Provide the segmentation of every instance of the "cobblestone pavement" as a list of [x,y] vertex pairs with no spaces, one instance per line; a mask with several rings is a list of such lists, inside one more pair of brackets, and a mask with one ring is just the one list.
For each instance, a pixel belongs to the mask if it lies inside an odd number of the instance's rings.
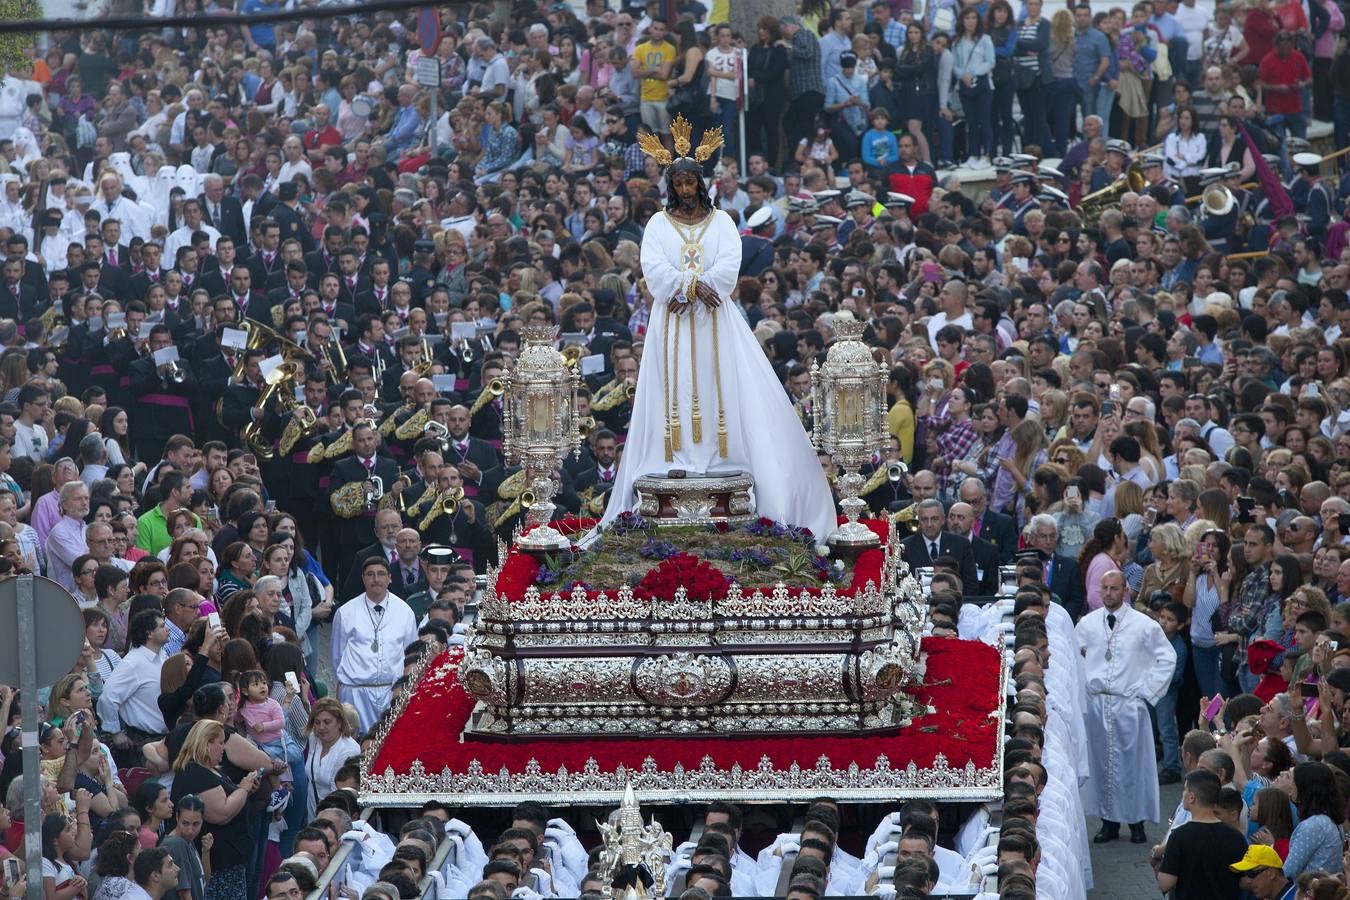
[[[1166,820],[1170,818],[1180,799],[1180,784],[1161,787],[1161,807],[1164,823],[1145,825],[1150,843],[1142,845],[1130,844],[1128,828],[1122,826],[1122,837],[1116,841],[1102,845],[1090,844],[1095,887],[1088,895],[1089,900],[1145,900],[1161,896],[1157,888],[1152,869],[1147,860],[1148,850],[1161,839],[1166,829]],[[1100,826],[1100,820],[1090,816],[1087,824],[1089,841]]]

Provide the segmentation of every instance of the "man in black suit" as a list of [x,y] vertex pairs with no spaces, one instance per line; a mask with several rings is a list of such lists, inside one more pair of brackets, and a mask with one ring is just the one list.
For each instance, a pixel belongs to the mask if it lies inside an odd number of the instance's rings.
[[1024,532],[1029,545],[1036,550],[1042,568],[1043,582],[1048,585],[1052,593],[1074,620],[1078,620],[1085,611],[1085,595],[1079,584],[1077,561],[1056,552],[1058,536],[1055,519],[1046,513],[1032,516]]
[[324,230],[323,239],[321,247],[305,254],[304,259],[305,264],[316,280],[313,286],[317,287],[317,279],[323,272],[337,271],[339,252],[342,248],[346,239],[342,228],[337,225],[329,225]]
[[[403,486],[398,480],[398,467],[392,459],[378,454],[379,433],[364,422],[353,427],[352,444],[353,455],[338,460],[333,466],[330,481],[330,497],[350,483],[370,483],[372,476],[379,477],[386,493],[397,494]],[[338,516],[337,533],[341,556],[345,558],[355,558],[362,549],[375,542],[375,509],[361,509],[353,515],[344,516],[334,507],[333,512]]]
[[591,438],[590,443],[594,463],[574,477],[574,483],[578,494],[589,488],[594,488],[593,494],[597,494],[609,489],[617,472],[617,442],[616,435],[607,429],[599,429]]
[[198,269],[199,276],[196,282],[196,286],[208,291],[209,296],[214,297],[227,292],[233,269],[242,265],[238,262],[238,248],[233,238],[225,233],[216,240],[215,253],[200,262]]
[[37,315],[38,303],[38,296],[34,287],[23,280],[23,260],[6,259],[3,266],[3,282],[0,286],[0,317],[25,321]]
[[340,251],[337,260],[337,273],[340,277],[340,282],[338,299],[340,303],[350,305],[355,310],[358,297],[368,292],[371,286],[370,280],[361,273],[359,258],[354,248],[345,245]]
[[361,573],[365,560],[380,555],[387,561],[391,561],[391,590],[401,597],[394,588],[397,578],[392,571],[397,565],[398,554],[397,539],[403,526],[400,514],[394,509],[381,509],[373,516],[375,540],[356,551],[350,568],[337,595],[338,604],[341,604],[363,592]]
[[988,508],[986,491],[983,482],[977,478],[967,478],[961,484],[958,490],[959,500],[970,505],[973,512],[972,535],[982,538],[995,546],[998,550],[1000,565],[1006,565],[1011,563],[1018,547],[1015,524],[1011,518]]
[[309,289],[307,266],[302,262],[288,262],[285,269],[285,285],[269,291],[267,295],[269,304],[274,305],[283,304],[292,299],[300,300],[304,292]]
[[104,262],[111,267],[120,270],[128,279],[131,274],[131,254],[129,246],[121,242],[122,234],[120,221],[114,218],[103,219],[100,225],[100,232],[103,242],[103,254]]
[[142,262],[144,267],[142,271],[129,277],[127,288],[128,294],[132,299],[143,300],[152,284],[162,284],[167,270],[162,268],[162,248],[157,244],[148,242],[142,245],[141,254]]
[[206,223],[212,226],[224,236],[228,235],[238,247],[244,245],[247,238],[247,228],[244,219],[241,201],[236,197],[227,195],[222,177],[216,174],[208,174],[203,177],[203,193],[199,196]]
[[254,221],[257,232],[257,250],[249,256],[245,264],[252,272],[252,283],[260,286],[265,285],[274,271],[281,271],[284,264],[280,255],[281,231],[278,222],[269,218],[258,220],[256,208]]
[[[501,454],[488,441],[470,435],[470,409],[462,405],[451,405],[448,400],[436,399],[431,404],[431,419],[443,423],[450,430],[444,462],[457,468],[462,478],[466,496],[472,498],[478,496],[481,488],[485,487],[485,474],[491,473],[486,481],[493,481],[494,470],[500,470],[502,465]],[[484,502],[490,502],[494,498],[489,497]]]
[[[384,340],[383,327],[378,317],[369,317],[374,324],[374,328],[361,325],[368,317],[357,317],[354,303],[346,301],[342,294],[342,283],[338,273],[326,272],[319,276],[320,309],[327,315],[330,322],[343,333],[344,339],[349,340],[355,337],[366,342],[371,347],[380,346],[387,364],[394,362],[393,352]],[[352,334],[352,327],[356,325],[356,335]],[[367,350],[363,348],[362,353],[367,354]]]
[[919,531],[902,541],[905,561],[913,568],[932,566],[935,560],[942,556],[950,556],[957,560],[964,593],[969,595],[977,592],[979,583],[973,554],[968,540],[943,529],[945,514],[941,502],[934,499],[921,501],[917,508],[917,520]]
[[969,540],[978,580],[977,584],[967,586],[967,593],[992,596],[997,593],[1000,583],[998,552],[995,546],[982,538],[971,535],[970,530],[973,519],[973,512],[969,504],[958,502],[952,505],[948,511],[947,520],[951,533]]

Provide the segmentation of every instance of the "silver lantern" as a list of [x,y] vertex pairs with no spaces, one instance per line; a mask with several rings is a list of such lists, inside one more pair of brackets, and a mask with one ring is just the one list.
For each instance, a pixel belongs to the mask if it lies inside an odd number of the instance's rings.
[[565,457],[578,451],[580,442],[579,423],[575,414],[580,377],[576,370],[568,367],[564,356],[553,346],[554,330],[552,325],[530,325],[523,328],[524,346],[506,377],[503,398],[503,451],[508,463],[521,463],[528,487],[521,497],[522,505],[527,507],[525,524],[535,528],[521,537],[518,546],[527,552],[542,553],[566,549],[570,544],[568,538],[550,525],[555,508],[551,500],[558,486],[553,474]]
[[865,324],[849,316],[835,319],[836,342],[829,349],[824,367],[814,362],[811,370],[814,417],[813,444],[818,451],[829,454],[844,473],[839,481],[842,498],[840,505],[848,521],[833,532],[828,539],[829,546],[843,550],[874,546],[879,543],[878,535],[857,520],[867,505],[858,495],[864,481],[858,470],[883,448],[887,432],[886,385],[889,371],[873,359],[870,349],[861,339]]

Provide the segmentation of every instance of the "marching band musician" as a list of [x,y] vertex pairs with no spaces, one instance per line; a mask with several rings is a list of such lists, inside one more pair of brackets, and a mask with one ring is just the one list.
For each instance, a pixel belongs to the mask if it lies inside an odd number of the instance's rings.
[[619,358],[615,362],[615,379],[595,394],[595,399],[592,404],[592,411],[598,421],[611,431],[618,433],[626,433],[633,413],[633,404],[629,386],[637,386],[638,362],[635,356],[630,354]]
[[343,558],[351,558],[363,547],[374,541],[374,518],[380,491],[373,479],[377,477],[385,495],[397,495],[403,488],[396,465],[390,457],[378,455],[379,435],[370,421],[362,419],[350,428],[352,456],[334,462],[330,483],[330,505],[338,518],[338,544]]
[[[1234,235],[1239,215],[1239,205],[1231,189],[1227,189],[1227,195],[1222,204],[1213,208],[1202,199],[1202,226],[1205,237],[1216,251],[1224,252],[1229,248],[1228,237]],[[1231,173],[1227,168],[1204,169],[1200,176],[1201,190],[1207,194],[1213,186],[1223,184]],[[1240,176],[1240,170],[1236,173]]]
[[501,396],[485,395],[494,380],[501,379],[505,370],[503,358],[499,351],[484,357],[480,370],[480,390],[470,408],[470,433],[494,446],[494,448],[500,447],[502,436],[503,409]]
[[460,499],[453,513],[445,514],[443,497],[453,498],[463,487],[462,475],[456,466],[447,464],[440,467],[436,479],[436,490],[432,492],[433,500],[424,503],[419,509],[420,519],[411,524],[420,531],[426,540],[453,547],[463,560],[472,565],[476,574],[485,573],[488,564],[497,565],[495,541],[489,526],[488,515],[481,502],[467,497]]
[[1025,217],[1031,210],[1039,210],[1039,204],[1036,197],[1036,188],[1037,182],[1035,176],[1026,172],[1019,172],[1011,176],[1012,198],[1006,207],[1014,212],[1014,220],[1013,231],[1018,234],[1026,235]]
[[260,364],[267,354],[261,348],[250,348],[243,351],[240,357],[242,368],[240,377],[236,379],[232,375],[221,396],[220,421],[238,444],[238,432],[252,422],[259,420],[263,417],[263,411],[257,404],[266,385],[260,371]]
[[1330,222],[1333,205],[1331,191],[1320,176],[1321,156],[1310,151],[1293,154],[1292,160],[1297,172],[1290,186],[1290,194],[1297,212],[1306,217],[1306,233],[1320,242],[1324,241]]
[[[361,575],[364,592],[339,608],[334,615],[331,646],[340,700],[355,706],[362,732],[368,731],[391,702],[392,687],[403,671],[404,648],[417,639],[417,620],[411,608],[400,598],[390,593],[391,573],[389,560],[382,556],[373,556],[363,561]],[[373,440],[374,434],[368,429],[364,429]]]
[[194,434],[195,422],[190,402],[197,382],[191,370],[180,362],[157,364],[152,356],[155,352],[173,345],[169,327],[161,323],[152,327],[148,341],[149,355],[134,361],[129,368],[130,386],[133,402],[134,429],[137,455],[142,459],[156,459],[168,438],[176,434]]
[[465,406],[452,404],[443,398],[438,398],[431,403],[433,421],[440,421],[449,431],[445,452],[445,462],[456,467],[463,480],[466,497],[477,497],[480,491],[487,493],[495,489],[503,462],[500,452],[487,440],[472,436],[470,425],[470,410]]

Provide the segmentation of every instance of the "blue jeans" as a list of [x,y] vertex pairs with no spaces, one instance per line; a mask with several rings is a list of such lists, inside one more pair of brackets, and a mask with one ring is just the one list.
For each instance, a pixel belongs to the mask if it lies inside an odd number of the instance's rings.
[[1102,121],[1101,136],[1105,141],[1109,136],[1109,129],[1112,112],[1117,94],[1104,84],[1099,86],[1093,111]]
[[1212,647],[1204,647],[1196,645],[1192,645],[1191,653],[1198,686],[1202,696],[1210,697],[1222,692],[1222,681],[1219,674],[1220,656],[1220,648],[1216,646]]
[[1251,672],[1244,661],[1238,668],[1237,672],[1238,682],[1241,691],[1245,693],[1252,693],[1254,689],[1259,682],[1261,676],[1256,675]]
[[281,835],[280,852],[283,859],[289,857],[293,852],[295,836],[305,825],[306,820],[308,789],[308,778],[304,762],[303,747],[286,732],[283,736],[286,747],[286,756],[292,779],[292,793],[290,803],[285,813],[286,829]]
[[995,154],[1010,154],[1013,150],[1016,127],[1012,112],[1015,91],[1013,84],[1006,82],[996,83],[993,94],[992,115],[994,150]]
[[1024,153],[1027,145],[1035,144],[1045,148],[1047,143],[1045,108],[1045,97],[1046,85],[1038,81],[1029,89],[1016,91],[1022,114],[1022,147]]
[[980,78],[973,89],[966,89],[960,94],[966,120],[967,131],[968,156],[980,157],[994,155],[994,135],[991,114],[993,99],[993,91],[989,88],[988,78]]
[[739,115],[735,99],[718,98],[718,112],[713,114],[713,126],[721,124],[724,141],[724,146],[721,153],[739,161],[739,145],[737,141],[737,126]]
[[1154,707],[1154,711],[1162,747],[1162,768],[1180,771],[1181,766],[1176,708],[1179,691],[1179,685],[1169,689]]
[[953,161],[955,134],[954,122],[938,114],[936,118],[936,129],[938,140],[938,147],[935,152],[930,146],[930,151],[935,157],[934,162],[940,161],[947,162]]
[[1072,79],[1056,79],[1048,86],[1050,118],[1052,126],[1050,155],[1063,156],[1067,149],[1070,133],[1073,125],[1080,92],[1077,83]]

